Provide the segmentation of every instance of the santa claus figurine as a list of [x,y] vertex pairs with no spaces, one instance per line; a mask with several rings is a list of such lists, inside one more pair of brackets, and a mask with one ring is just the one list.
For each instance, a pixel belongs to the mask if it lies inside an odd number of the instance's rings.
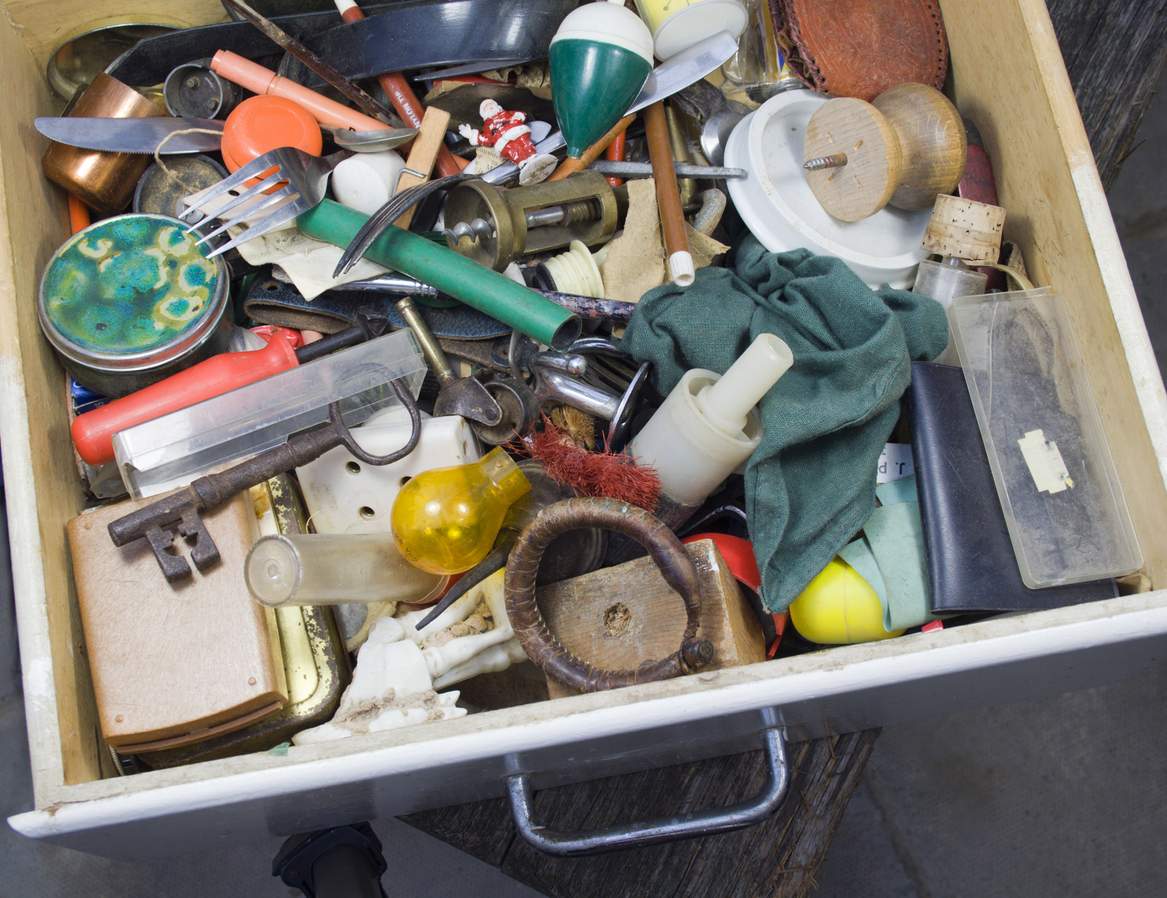
[[481,132],[466,124],[459,125],[459,133],[473,144],[490,146],[504,158],[513,162],[519,166],[519,183],[525,186],[538,183],[546,179],[556,167],[557,161],[553,155],[538,153],[530,137],[531,130],[525,123],[526,116],[524,112],[503,110],[497,102],[487,98],[480,104],[479,113],[483,120]]

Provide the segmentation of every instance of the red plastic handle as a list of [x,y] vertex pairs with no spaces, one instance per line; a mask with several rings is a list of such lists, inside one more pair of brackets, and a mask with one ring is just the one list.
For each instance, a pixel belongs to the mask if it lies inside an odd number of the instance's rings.
[[294,350],[286,339],[275,335],[263,350],[219,354],[148,387],[76,417],[71,426],[71,434],[78,453],[90,465],[98,466],[114,459],[112,437],[118,431],[221,394],[296,366],[298,361]]

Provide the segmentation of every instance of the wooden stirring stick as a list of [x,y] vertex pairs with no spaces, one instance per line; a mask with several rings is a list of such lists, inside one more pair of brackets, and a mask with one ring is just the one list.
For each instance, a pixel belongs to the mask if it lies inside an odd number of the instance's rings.
[[662,101],[646,107],[643,112],[650,159],[653,173],[670,276],[671,280],[681,286],[687,286],[693,283],[695,274],[693,262],[685,229],[685,219],[681,203],[670,144],[664,105]]

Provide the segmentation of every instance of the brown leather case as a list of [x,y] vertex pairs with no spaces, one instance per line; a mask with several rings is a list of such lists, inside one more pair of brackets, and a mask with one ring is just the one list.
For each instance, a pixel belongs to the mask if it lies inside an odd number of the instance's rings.
[[173,586],[166,581],[146,539],[115,548],[106,529],[110,522],[154,499],[117,503],[74,518],[67,526],[80,610],[102,733],[109,744],[126,753],[174,747],[237,729],[280,710],[288,698],[274,615],[251,599],[243,575],[243,559],[257,533],[256,521],[248,494],[244,493],[203,518],[223,557],[220,563]]
[[[148,752],[132,759],[137,766],[153,769],[165,768],[275,748],[301,730],[328,722],[335,713],[344,690],[352,679],[347,653],[330,606],[285,606],[274,610],[288,691],[288,702],[282,710],[246,727],[218,736],[175,748]],[[268,507],[279,533],[305,533],[307,516],[293,476],[282,473],[249,491],[257,515],[266,520]],[[120,758],[124,766],[128,759]]]
[[838,97],[854,97],[870,101],[888,88],[904,82],[919,82],[941,89],[948,69],[948,43],[939,5],[935,0],[769,0],[779,44],[785,52],[791,72],[811,88]]

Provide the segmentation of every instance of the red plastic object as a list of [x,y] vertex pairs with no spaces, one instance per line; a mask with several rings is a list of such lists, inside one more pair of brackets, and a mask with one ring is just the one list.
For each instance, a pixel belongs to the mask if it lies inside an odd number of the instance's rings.
[[943,629],[944,627],[943,622],[939,620],[933,621],[926,624],[921,627],[921,632],[930,632]]
[[289,99],[273,96],[255,96],[243,101],[230,114],[224,123],[221,150],[225,166],[232,173],[262,154],[279,147],[295,147],[313,155],[320,155],[323,147],[323,138],[318,122],[305,108]]
[[298,365],[297,354],[286,339],[272,339],[265,348],[248,352],[226,353],[215,356],[148,387],[76,417],[71,426],[71,434],[79,455],[90,465],[98,466],[115,459],[111,438],[116,432],[229,391]]
[[266,343],[271,341],[274,337],[278,336],[286,340],[295,350],[305,345],[305,341],[300,331],[275,325],[261,325],[250,329],[252,333],[256,334]]
[[961,198],[991,205],[997,205],[997,196],[994,179],[989,159],[984,149],[972,143],[968,147],[966,166],[956,192]]
[[681,543],[686,544],[705,539],[713,541],[726,562],[731,574],[739,581],[757,593],[761,592],[761,579],[751,543],[744,539],[727,534],[710,532],[692,535],[681,540]]
[[772,613],[772,617],[775,625],[776,637],[767,652],[767,659],[773,659],[781,642],[785,630],[789,622],[790,618],[789,612],[782,612],[780,613]]

